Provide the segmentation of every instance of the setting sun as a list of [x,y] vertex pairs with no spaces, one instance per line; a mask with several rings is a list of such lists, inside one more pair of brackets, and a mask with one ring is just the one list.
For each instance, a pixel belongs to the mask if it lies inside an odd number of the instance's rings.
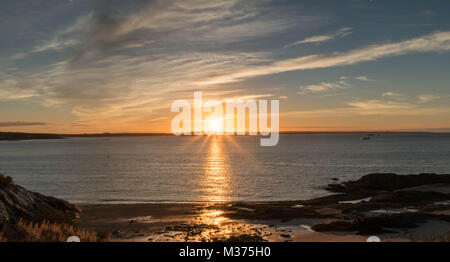
[[204,129],[207,134],[219,134],[223,133],[223,119],[219,118],[209,118],[204,121]]

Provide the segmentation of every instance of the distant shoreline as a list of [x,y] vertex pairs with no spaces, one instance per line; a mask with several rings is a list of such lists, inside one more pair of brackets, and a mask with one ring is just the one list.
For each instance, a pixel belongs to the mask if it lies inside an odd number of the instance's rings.
[[[0,132],[0,141],[8,141],[31,140],[54,139],[60,139],[78,137],[82,138],[89,137],[133,137],[156,136],[175,136],[171,133],[103,133],[81,134],[68,134],[46,133],[34,133],[12,132]],[[443,132],[421,131],[283,131],[279,133],[282,135],[311,134],[450,134],[450,132]]]

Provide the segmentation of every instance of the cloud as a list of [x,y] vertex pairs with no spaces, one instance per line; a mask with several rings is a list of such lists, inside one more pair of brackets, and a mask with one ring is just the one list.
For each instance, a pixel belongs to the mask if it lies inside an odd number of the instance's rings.
[[14,127],[31,126],[38,126],[47,125],[47,123],[41,122],[23,122],[18,121],[14,122],[0,122],[0,127]]
[[80,44],[82,42],[78,39],[85,28],[88,28],[93,16],[93,12],[88,13],[77,18],[73,24],[65,28],[54,33],[53,38],[45,43],[37,45],[30,50],[32,51],[22,52],[11,56],[10,60],[17,60],[22,59],[33,53],[38,53],[48,51],[58,51],[63,50],[67,48],[72,48]]
[[79,45],[79,41],[75,39],[67,39],[65,40],[59,39],[56,37],[51,41],[45,44],[40,46],[36,46],[32,51],[33,53],[42,52],[50,50],[60,50],[64,49],[68,47],[72,47],[77,45],[78,43]]
[[359,76],[354,79],[356,79],[361,81],[370,82],[376,81],[365,76]]
[[431,107],[423,108],[420,104],[404,102],[405,101],[395,101],[376,99],[370,99],[366,100],[362,99],[357,99],[346,103],[346,107],[331,108],[307,110],[285,112],[281,115],[301,117],[349,117],[357,115],[370,116],[374,115],[385,116],[425,116],[432,115],[430,116],[442,115],[447,116],[450,112],[450,107],[439,107],[429,108]]
[[29,98],[37,95],[36,91],[31,84],[32,82],[26,79],[19,76],[15,76],[11,74],[4,74],[0,73],[0,101],[5,100],[16,100]]
[[[192,0],[187,5],[184,1],[164,0],[143,0],[139,6],[131,11],[125,11],[114,7],[107,2],[98,5],[95,11],[91,16],[88,24],[85,41],[79,47],[73,59],[75,61],[92,56],[92,53],[99,52],[118,51],[129,48],[140,48],[156,44],[162,51],[169,45],[188,45],[192,48],[196,46],[210,46],[214,44],[223,45],[228,43],[247,40],[251,38],[266,36],[295,25],[296,20],[288,15],[281,16],[277,13],[266,8],[268,1],[252,1],[232,0],[228,1],[214,0]],[[304,22],[316,22],[320,19],[312,16],[303,17]]]
[[318,93],[324,92],[336,89],[341,89],[346,88],[350,85],[346,82],[346,77],[341,77],[338,81],[334,82],[324,82],[317,84],[302,86],[299,87],[301,91],[300,90],[297,94]]
[[18,60],[22,59],[26,57],[26,53],[25,52],[21,52],[10,56],[10,60]]
[[431,94],[423,94],[418,96],[418,103],[426,103],[442,98],[442,96]]
[[285,45],[284,48],[295,46],[308,43],[319,43],[329,41],[338,38],[344,37],[349,35],[352,33],[352,29],[348,27],[345,27],[331,33],[323,35],[314,36],[289,44]]
[[[122,55],[107,57],[75,66],[68,61],[60,62],[47,67],[41,72],[28,75],[18,71],[16,76],[9,75],[10,81],[4,84],[11,87],[7,89],[0,89],[0,99],[19,99],[40,95],[45,101],[45,105],[66,104],[70,105],[75,116],[87,123],[96,123],[96,125],[113,120],[149,122],[162,112],[166,114],[172,100],[185,99],[192,96],[193,91],[206,91],[213,94],[219,94],[223,88],[219,86],[199,87],[197,81],[227,70],[266,61],[266,53],[215,52],[208,53],[186,52],[176,52],[172,54],[158,54],[139,57],[130,57]],[[248,96],[248,92],[244,92],[238,96],[243,97]],[[224,94],[220,97],[230,97]],[[21,94],[14,91],[21,90]]]
[[81,32],[86,28],[90,26],[90,21],[91,23],[94,13],[95,12],[89,12],[87,13],[82,15],[76,18],[75,22],[69,26],[57,32],[58,35],[65,35],[74,33]]
[[382,97],[389,97],[393,99],[400,100],[406,99],[404,98],[407,97],[403,94],[394,92],[384,92],[386,93],[382,93]]
[[274,97],[274,95],[272,94],[259,94],[255,95],[244,95],[231,97],[222,99],[223,102],[232,101],[244,101],[260,99],[265,98]]
[[388,57],[403,55],[410,53],[425,52],[433,52],[446,51],[450,50],[450,32],[438,32],[412,39],[393,43],[387,43],[367,46],[341,53],[337,52],[329,54],[318,54],[277,61],[267,65],[261,66],[256,66],[244,68],[235,72],[213,77],[202,84],[214,84],[234,82],[258,76],[276,74],[289,71],[315,69],[334,67],[339,66],[354,65],[359,63],[377,60]]
[[407,103],[403,103],[391,101],[373,100],[364,100],[362,101],[353,101],[348,103],[348,105],[357,108],[365,110],[377,110],[396,109],[410,109],[415,107],[416,106]]
[[424,108],[417,108],[405,106],[399,108],[392,105],[383,105],[383,103],[376,103],[382,106],[379,108],[373,108],[347,107],[327,109],[317,109],[309,110],[293,111],[285,112],[280,114],[281,116],[308,117],[334,117],[332,118],[341,117],[353,117],[356,115],[370,116],[374,115],[393,116],[433,116],[440,115],[447,116],[450,112],[450,107]]

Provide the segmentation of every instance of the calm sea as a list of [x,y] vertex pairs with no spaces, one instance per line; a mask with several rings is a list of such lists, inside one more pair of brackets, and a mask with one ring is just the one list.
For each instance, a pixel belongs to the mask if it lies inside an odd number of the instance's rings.
[[450,134],[382,134],[366,141],[361,140],[361,134],[314,134],[282,135],[277,147],[259,147],[259,137],[173,137],[169,136],[98,138],[74,138],[59,140],[44,140],[0,142],[0,172],[12,176],[15,182],[31,190],[79,203],[139,202],[144,201],[232,201],[236,200],[253,201],[288,200],[306,199],[326,194],[320,187],[331,182],[334,177],[341,181],[356,178],[372,172],[393,172],[404,174],[425,172],[450,173]]

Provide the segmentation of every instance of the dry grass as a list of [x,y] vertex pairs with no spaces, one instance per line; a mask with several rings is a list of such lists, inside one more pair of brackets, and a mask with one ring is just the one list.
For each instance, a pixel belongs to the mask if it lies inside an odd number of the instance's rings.
[[108,241],[108,238],[104,238],[100,239],[95,232],[88,231],[86,230],[72,225],[66,224],[51,223],[47,221],[40,223],[35,223],[20,221],[15,224],[13,237],[9,236],[0,233],[0,241],[5,241],[36,242],[66,242],[69,236],[78,236],[82,242],[87,242]]

